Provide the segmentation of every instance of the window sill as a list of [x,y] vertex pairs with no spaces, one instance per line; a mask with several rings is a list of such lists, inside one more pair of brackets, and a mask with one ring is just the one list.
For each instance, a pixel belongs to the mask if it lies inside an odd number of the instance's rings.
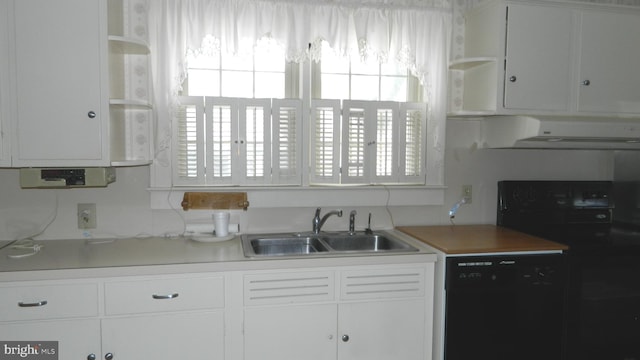
[[151,196],[151,208],[156,210],[167,209],[180,209],[184,192],[191,191],[205,191],[219,192],[230,191],[234,192],[243,191],[247,192],[251,208],[315,207],[338,206],[407,206],[443,205],[445,186],[409,186],[397,187],[367,186],[365,187],[264,187],[260,188],[252,187],[185,187],[163,188],[150,188]]

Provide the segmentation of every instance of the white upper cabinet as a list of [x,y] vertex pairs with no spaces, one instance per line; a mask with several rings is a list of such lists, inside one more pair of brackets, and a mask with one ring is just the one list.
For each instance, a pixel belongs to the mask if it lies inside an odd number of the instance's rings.
[[572,41],[571,37],[572,21],[572,12],[568,9],[514,4],[507,7],[507,22],[504,87],[504,107],[508,109],[547,110],[567,111],[569,103],[569,93]]
[[[11,161],[9,127],[9,120],[11,116],[12,108],[10,79],[9,56],[0,56],[0,166],[10,166]],[[9,45],[10,18],[9,15],[9,0],[0,0],[0,54],[10,54]]]
[[17,111],[15,126],[16,142],[13,146],[13,166],[44,166],[71,165],[76,162],[80,165],[109,165],[108,146],[108,130],[107,65],[104,59],[107,51],[106,24],[102,19],[106,10],[104,2],[81,0],[20,0],[14,2],[15,28],[15,64]]
[[640,114],[640,74],[635,70],[640,60],[640,48],[628,45],[640,38],[640,10],[609,6],[569,4],[531,1],[493,1],[470,10],[465,17],[465,57],[450,63],[450,70],[462,73],[464,92],[461,106],[451,108],[450,114],[475,115],[508,114],[598,115]]
[[[8,0],[2,5],[8,8],[1,16],[7,16],[10,26],[0,26],[7,29],[8,37],[10,79],[9,92],[12,96],[0,96],[15,107],[15,116],[11,116],[11,157],[6,163],[12,167],[95,166],[141,165],[150,163],[150,113],[148,65],[149,46],[143,41],[125,36],[131,27],[128,22],[146,18],[146,14],[135,13],[147,10],[142,6],[135,6],[136,0]],[[0,29],[0,48],[4,45]],[[0,76],[5,65],[0,61]],[[4,84],[0,91],[7,91]]]
[[637,68],[640,63],[640,48],[638,41],[640,37],[640,16],[635,13],[590,11],[583,11],[581,15],[580,42],[579,79],[578,112],[640,114],[640,73]]

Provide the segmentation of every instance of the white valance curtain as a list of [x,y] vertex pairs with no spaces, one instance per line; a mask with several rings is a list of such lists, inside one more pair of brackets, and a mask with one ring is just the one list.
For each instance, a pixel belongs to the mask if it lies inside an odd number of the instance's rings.
[[[446,82],[452,24],[452,0],[193,0],[149,0],[149,35],[152,51],[152,67],[159,136],[156,140],[160,151],[168,146],[170,131],[170,118],[171,110],[186,74],[186,54],[190,51],[201,52],[209,45],[229,53],[242,53],[241,43],[255,44],[263,37],[271,38],[284,47],[287,60],[298,62],[317,59],[319,40],[326,40],[338,54],[358,54],[363,57],[374,56],[381,60],[394,58],[406,64],[425,87],[430,118],[440,119],[443,125],[446,112]],[[203,39],[213,40],[203,46]],[[157,159],[162,161],[166,154]]]

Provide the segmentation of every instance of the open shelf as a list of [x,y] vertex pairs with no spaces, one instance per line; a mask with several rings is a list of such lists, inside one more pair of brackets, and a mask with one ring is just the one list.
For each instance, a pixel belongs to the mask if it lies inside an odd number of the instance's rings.
[[465,58],[450,62],[449,67],[450,70],[466,70],[470,69],[490,63],[494,63],[498,60],[494,57],[474,57],[472,58]]
[[142,100],[126,99],[110,99],[110,105],[115,107],[132,108],[152,109],[152,104],[147,101]]
[[110,45],[110,51],[116,53],[124,54],[141,55],[145,55],[150,53],[150,49],[149,45],[145,42],[141,40],[129,37],[120,36],[114,35],[109,35],[108,38]]

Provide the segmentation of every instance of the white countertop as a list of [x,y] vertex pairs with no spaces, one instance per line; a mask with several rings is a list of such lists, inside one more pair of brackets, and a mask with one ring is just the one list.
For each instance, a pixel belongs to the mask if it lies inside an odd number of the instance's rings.
[[40,251],[32,256],[13,258],[9,256],[32,252],[28,250],[5,248],[0,251],[0,281],[43,280],[62,278],[75,278],[199,272],[288,268],[299,268],[315,266],[325,266],[356,265],[413,262],[435,262],[437,257],[418,241],[397,231],[392,232],[421,250],[416,253],[406,254],[345,255],[331,256],[321,255],[317,256],[307,255],[295,258],[245,258],[239,235],[230,241],[204,243],[181,237],[173,238],[154,237],[121,239],[84,239],[35,241],[42,246]]

